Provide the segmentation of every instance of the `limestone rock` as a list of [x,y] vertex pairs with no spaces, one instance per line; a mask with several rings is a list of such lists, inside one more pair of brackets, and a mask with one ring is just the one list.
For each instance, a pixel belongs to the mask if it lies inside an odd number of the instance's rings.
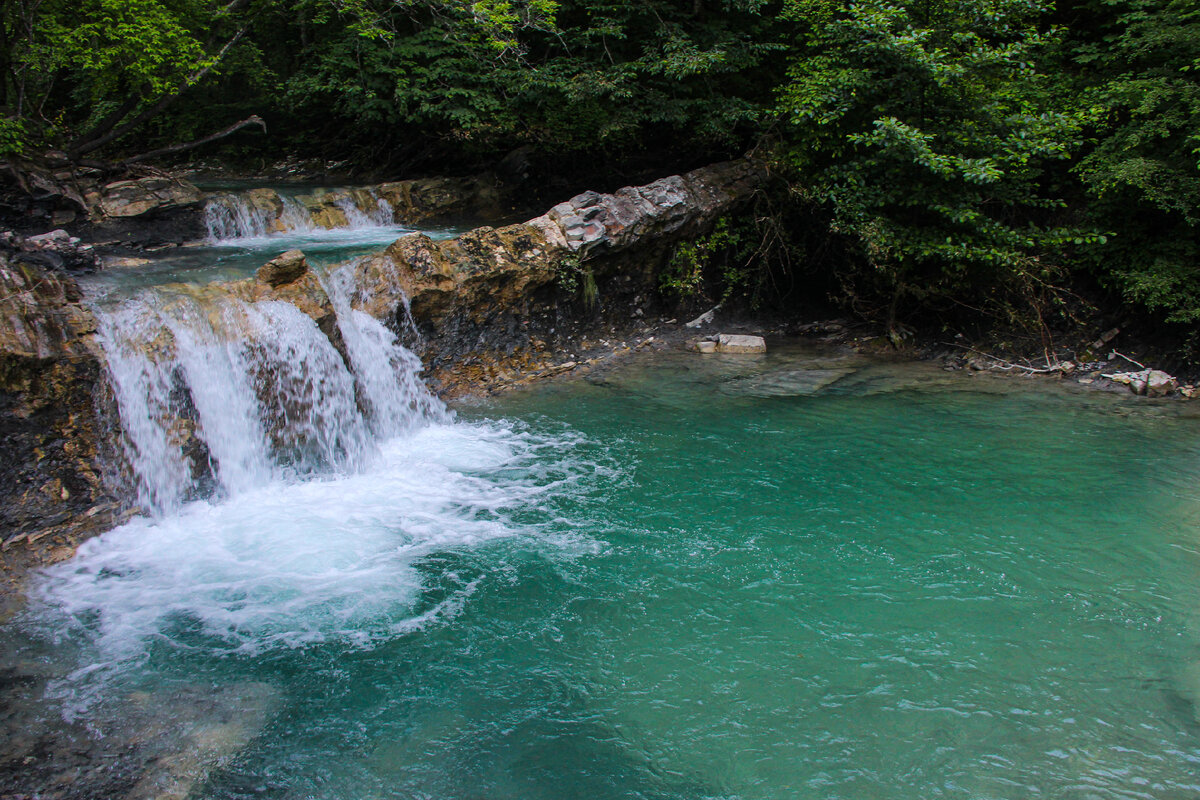
[[1152,397],[1164,396],[1174,391],[1177,387],[1177,382],[1174,377],[1160,370],[1149,370],[1146,379],[1146,395]]
[[0,252],[0,300],[6,312],[0,316],[0,543],[6,551],[14,542],[56,534],[46,541],[48,551],[73,544],[76,533],[97,528],[109,518],[97,512],[106,495],[102,479],[101,456],[102,425],[96,400],[101,383],[103,356],[94,342],[95,320],[81,301],[82,293],[70,275],[49,272],[30,262],[13,263]]
[[93,247],[70,235],[65,230],[57,229],[47,233],[22,237],[10,231],[0,232],[0,250],[6,251],[12,264],[28,263],[36,267],[56,271],[91,272],[100,267],[101,261]]
[[716,349],[718,353],[741,354],[751,354],[766,353],[766,342],[762,337],[750,335],[722,334],[718,336]]
[[1147,369],[1135,372],[1115,373],[1105,374],[1103,377],[1128,386],[1135,394],[1153,397],[1165,396],[1176,390],[1178,386],[1177,380],[1172,376],[1160,370]]
[[301,250],[296,249],[287,251],[260,267],[256,274],[256,279],[274,288],[294,282],[307,272],[309,268],[305,255]]
[[101,188],[98,203],[99,210],[105,216],[112,218],[136,217],[154,211],[178,208],[200,204],[204,194],[189,182],[180,179],[154,176],[135,180],[120,181],[108,184]]
[[649,237],[660,237],[675,234],[690,228],[697,232],[746,197],[765,180],[765,174],[754,162],[743,160],[702,168],[681,176],[671,176],[640,187],[626,187],[612,194],[585,192],[551,209],[546,216],[560,228],[570,250],[586,255],[596,251],[622,250]]
[[706,340],[696,342],[695,347],[698,352],[704,354],[709,354],[716,353],[718,345],[716,341]]

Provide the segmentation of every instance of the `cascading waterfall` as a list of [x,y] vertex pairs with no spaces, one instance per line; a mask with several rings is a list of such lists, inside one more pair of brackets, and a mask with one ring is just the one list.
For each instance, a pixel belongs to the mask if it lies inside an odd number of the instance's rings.
[[249,303],[232,296],[195,287],[173,286],[147,289],[112,306],[98,308],[101,341],[108,355],[110,378],[118,404],[126,456],[136,480],[138,501],[144,508],[160,513],[211,490],[225,497],[287,476],[360,468],[379,439],[395,436],[430,420],[445,421],[448,413],[419,380],[420,362],[383,323],[353,307],[353,263],[323,278],[335,311],[344,357],[310,318],[281,300]]
[[308,231],[315,227],[310,214],[304,206],[292,197],[280,195],[278,199],[282,205],[278,213],[268,206],[254,203],[242,195],[231,193],[219,195],[209,199],[205,206],[205,222],[209,241],[215,243],[263,237],[275,232],[286,231]]
[[[248,301],[226,286],[169,284],[93,300],[121,427],[121,440],[136,498],[147,513],[82,545],[73,560],[49,569],[34,592],[31,624],[52,639],[70,635],[91,663],[50,686],[68,717],[90,714],[118,682],[142,665],[151,642],[192,652],[245,653],[335,639],[363,647],[455,615],[474,589],[469,583],[429,608],[419,605],[424,580],[416,565],[429,554],[538,531],[538,500],[548,491],[561,492],[595,470],[595,464],[576,463],[572,434],[537,435],[507,423],[459,423],[419,379],[420,362],[385,324],[356,308],[365,290],[356,280],[358,261],[318,274],[336,315],[336,336],[284,300]],[[395,315],[407,310],[397,286]]]
[[[269,198],[253,198],[252,194],[224,193],[211,197],[204,208],[208,242],[217,244],[264,237],[273,234],[318,231],[328,227],[318,224],[311,210],[297,198],[283,194],[270,193]],[[329,208],[339,210],[345,216],[346,224],[342,227],[351,230],[364,230],[396,227],[396,213],[388,200],[369,189],[357,189],[353,195],[334,192],[326,202]]]

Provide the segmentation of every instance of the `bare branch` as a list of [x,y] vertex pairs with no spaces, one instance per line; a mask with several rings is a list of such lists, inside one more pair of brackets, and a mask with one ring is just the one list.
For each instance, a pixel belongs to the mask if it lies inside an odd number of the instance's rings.
[[266,123],[257,115],[253,115],[234,124],[218,132],[194,141],[170,146],[151,151],[125,159],[122,163],[127,165],[153,158],[183,152],[226,137],[239,130],[248,126],[257,125],[266,133]]

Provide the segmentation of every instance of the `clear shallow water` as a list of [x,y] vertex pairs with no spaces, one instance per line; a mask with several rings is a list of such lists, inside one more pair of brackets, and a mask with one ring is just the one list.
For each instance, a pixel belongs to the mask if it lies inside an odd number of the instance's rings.
[[221,756],[194,743],[193,797],[346,798],[1185,798],[1200,793],[1200,434],[1179,406],[1029,388],[1031,383],[950,376],[916,365],[874,365],[840,357],[778,352],[764,360],[676,355],[642,361],[587,382],[553,385],[462,411],[458,424],[433,424],[383,444],[373,464],[359,474],[264,486],[220,504],[194,504],[159,522],[136,521],[87,545],[79,558],[48,573],[27,615],[9,630],[6,652],[51,666],[48,706],[107,731],[138,702],[191,728],[193,697],[228,694],[250,725]]
[[379,225],[355,228],[300,230],[193,245],[152,254],[130,266],[112,266],[81,280],[95,293],[125,293],[140,288],[175,282],[204,283],[219,280],[235,280],[251,276],[265,262],[288,250],[301,248],[312,263],[327,266],[383,249],[400,237],[419,232],[436,239],[454,238],[469,226],[448,226],[426,229],[419,229],[398,225]]

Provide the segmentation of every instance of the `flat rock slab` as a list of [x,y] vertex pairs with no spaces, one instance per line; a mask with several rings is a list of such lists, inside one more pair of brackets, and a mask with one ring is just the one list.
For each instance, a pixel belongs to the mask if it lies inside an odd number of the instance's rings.
[[759,336],[745,335],[719,334],[717,341],[717,352],[732,354],[757,354],[766,352],[765,340]]
[[732,381],[722,388],[726,393],[764,397],[810,396],[818,393],[856,372],[854,368],[837,368],[833,369],[801,369],[775,372]]

